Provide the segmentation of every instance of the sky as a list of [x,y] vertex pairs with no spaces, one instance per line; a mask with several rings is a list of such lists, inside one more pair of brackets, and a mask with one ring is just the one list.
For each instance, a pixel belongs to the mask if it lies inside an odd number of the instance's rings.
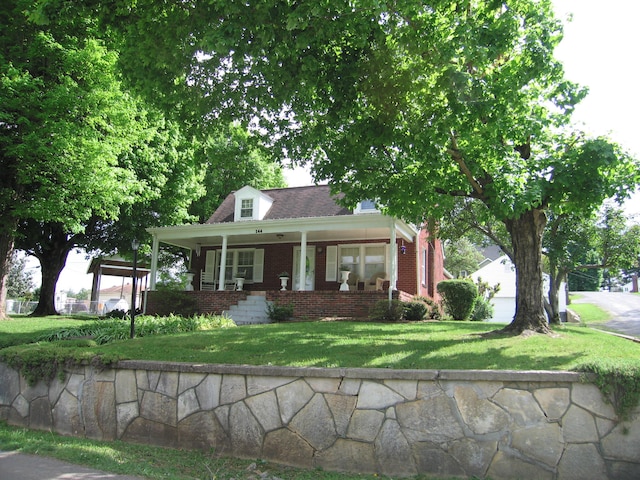
[[[640,112],[640,88],[638,84],[638,49],[640,45],[640,28],[636,27],[640,15],[640,0],[553,0],[556,15],[564,21],[572,13],[572,21],[565,22],[564,39],[556,51],[556,56],[563,62],[567,78],[589,88],[589,95],[577,106],[573,118],[586,131],[595,135],[607,135],[636,157],[640,155],[640,123],[637,119]],[[72,252],[58,282],[58,291],[91,289],[92,276],[86,274],[89,263],[84,254]],[[284,173],[290,187],[312,184],[309,173],[301,168]],[[628,213],[640,215],[640,194],[636,194],[625,206]],[[39,284],[39,264],[35,259],[27,265],[34,274],[35,283]],[[123,279],[116,277],[103,277],[102,286],[120,285]]]

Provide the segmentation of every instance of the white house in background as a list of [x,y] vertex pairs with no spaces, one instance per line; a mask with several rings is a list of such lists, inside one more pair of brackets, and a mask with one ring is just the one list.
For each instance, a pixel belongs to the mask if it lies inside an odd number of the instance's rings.
[[[491,287],[500,283],[500,289],[491,302],[494,307],[494,314],[490,321],[497,322],[510,323],[515,315],[516,279],[515,268],[508,256],[504,255],[487,264],[475,272],[471,274],[471,278],[476,281],[480,278],[483,282],[487,282]],[[560,287],[559,306],[562,318],[566,318],[566,299],[562,292],[564,292],[564,283]],[[546,298],[548,296],[549,280],[548,276],[544,274],[544,293]]]

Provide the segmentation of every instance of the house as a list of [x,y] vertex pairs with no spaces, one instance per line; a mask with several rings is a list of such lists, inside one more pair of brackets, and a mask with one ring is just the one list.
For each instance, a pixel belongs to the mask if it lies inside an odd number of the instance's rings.
[[[154,237],[148,310],[153,311],[157,258],[160,243],[181,247],[191,251],[190,272],[193,277],[191,294],[197,300],[200,311],[227,311],[231,304],[246,300],[249,295],[264,296],[266,301],[295,305],[294,316],[332,316],[365,317],[372,302],[387,298],[409,299],[416,295],[435,298],[436,284],[444,278],[442,244],[424,229],[382,214],[373,201],[363,201],[353,210],[343,207],[331,193],[328,185],[259,190],[246,186],[228,195],[206,223],[146,229]],[[349,270],[343,282],[340,271],[342,265]],[[280,280],[279,275],[286,272],[289,280]]]
[[[488,284],[492,287],[499,283],[500,289],[490,302],[494,307],[494,314],[490,321],[497,322],[510,323],[513,319],[515,315],[516,303],[516,277],[515,268],[508,256],[504,255],[486,264],[475,272],[470,275],[472,279],[476,282],[480,279]],[[559,306],[562,319],[566,318],[566,299],[562,292],[564,292],[564,282],[561,286],[561,293],[559,297]],[[547,294],[549,286],[549,277],[545,274],[543,279],[544,281],[544,294]]]

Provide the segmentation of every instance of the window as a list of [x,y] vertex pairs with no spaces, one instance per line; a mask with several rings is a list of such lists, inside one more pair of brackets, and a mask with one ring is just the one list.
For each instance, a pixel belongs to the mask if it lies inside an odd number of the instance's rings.
[[359,273],[360,257],[360,247],[356,246],[346,246],[340,248],[340,266],[347,265],[350,271],[355,273]]
[[236,272],[244,272],[247,279],[253,279],[254,255],[254,250],[242,250],[238,251],[236,268]]
[[364,278],[370,278],[377,273],[381,273],[386,271],[385,266],[385,246],[364,246],[365,253],[364,256],[365,260],[364,265]]
[[251,282],[254,278],[254,260],[255,250],[251,249],[244,250],[227,250],[225,274],[225,280],[229,281],[236,277],[238,272],[244,272],[247,281]]
[[377,213],[378,211],[376,207],[376,204],[374,200],[367,199],[367,200],[360,201],[354,211],[355,214],[368,213]]
[[252,219],[253,217],[253,199],[242,199],[241,201],[240,218],[243,219]]
[[339,247],[339,265],[348,265],[351,271],[357,274],[361,280],[372,278],[376,273],[387,273],[387,256],[386,254],[387,248],[386,244],[363,244],[361,245],[343,245]]

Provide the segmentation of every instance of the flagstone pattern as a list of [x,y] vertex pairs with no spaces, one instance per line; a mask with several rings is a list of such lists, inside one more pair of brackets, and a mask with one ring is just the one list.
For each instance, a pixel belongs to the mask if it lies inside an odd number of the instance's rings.
[[420,474],[501,479],[640,479],[640,409],[636,409],[628,421],[618,422],[614,411],[594,385],[580,382],[579,374],[567,372],[538,372],[295,368],[124,361],[112,369],[101,371],[89,366],[70,370],[63,381],[56,379],[48,385],[42,382],[30,387],[15,370],[0,363],[0,418],[11,424],[101,440],[120,440],[172,447],[213,450],[222,455],[262,459],[299,467],[405,476]]

